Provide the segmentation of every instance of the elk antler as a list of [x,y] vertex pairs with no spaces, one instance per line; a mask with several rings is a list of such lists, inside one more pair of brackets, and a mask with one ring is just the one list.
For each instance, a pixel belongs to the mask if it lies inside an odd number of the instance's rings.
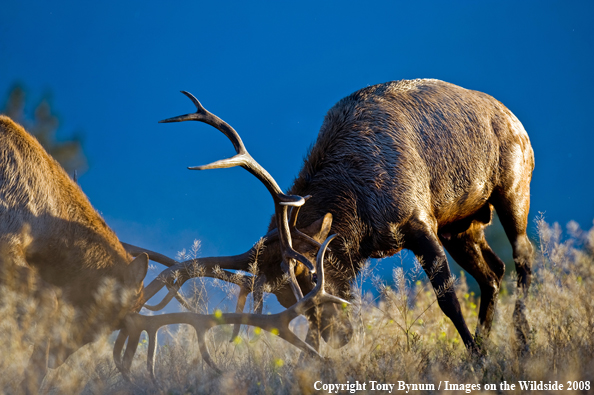
[[[211,358],[206,345],[206,332],[214,326],[229,324],[241,325],[241,324],[257,326],[269,332],[278,332],[279,336],[310,355],[322,358],[316,350],[296,336],[289,328],[289,324],[293,319],[314,307],[327,303],[345,304],[349,302],[325,292],[324,288],[325,282],[323,265],[324,255],[328,245],[336,235],[332,235],[325,240],[317,255],[316,265],[318,280],[312,291],[294,305],[281,313],[270,315],[235,313],[231,313],[219,315],[206,315],[189,312],[167,314],[156,316],[145,316],[133,313],[128,314],[125,319],[125,327],[120,332],[114,345],[113,355],[115,364],[127,379],[132,361],[137,348],[139,339],[143,330],[147,332],[148,338],[147,368],[153,380],[155,380],[154,363],[157,344],[157,332],[160,327],[172,324],[189,324],[196,330],[200,353],[204,361],[216,371],[220,372]],[[128,340],[123,359],[121,354],[127,339]]]
[[[122,242],[125,249],[132,255],[137,255],[141,253],[147,253],[150,260],[160,263],[169,267],[163,271],[148,285],[144,288],[142,304],[149,310],[156,311],[163,308],[175,297],[187,310],[193,310],[181,296],[178,292],[187,280],[197,277],[208,277],[223,280],[240,286],[240,295],[242,289],[248,287],[246,279],[231,273],[225,270],[236,270],[247,271],[256,247],[252,248],[243,254],[233,256],[198,258],[180,262],[158,253]],[[169,292],[162,301],[153,306],[144,304],[164,287],[168,287]],[[274,232],[268,232],[273,234],[274,238]]]
[[288,217],[288,209],[290,205],[295,208],[305,204],[305,199],[300,196],[284,194],[272,176],[256,161],[250,155],[244,145],[238,133],[227,123],[215,115],[206,110],[196,98],[190,92],[182,91],[183,94],[190,98],[196,107],[197,112],[159,121],[163,123],[189,121],[189,120],[198,121],[211,125],[220,131],[232,142],[237,154],[230,158],[221,160],[202,166],[188,167],[192,170],[201,170],[241,166],[258,178],[266,187],[274,200],[276,224],[279,232],[283,262],[283,270],[289,274],[291,288],[297,300],[301,299],[303,295],[296,278],[294,269],[296,260],[306,266],[313,273],[315,269],[308,259],[293,249]]

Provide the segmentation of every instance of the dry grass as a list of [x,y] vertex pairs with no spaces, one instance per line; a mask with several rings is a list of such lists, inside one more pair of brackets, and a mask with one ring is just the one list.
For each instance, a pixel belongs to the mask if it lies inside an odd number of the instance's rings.
[[[483,389],[485,384],[516,383],[516,390],[505,393],[524,393],[517,387],[519,381],[558,381],[566,387],[568,381],[594,381],[594,228],[586,233],[570,222],[567,236],[563,236],[559,226],[548,227],[543,220],[538,220],[539,239],[533,267],[534,277],[526,304],[530,327],[530,353],[522,355],[518,352],[512,319],[516,296],[513,276],[508,279],[501,293],[491,335],[484,345],[485,355],[479,358],[468,355],[452,323],[441,312],[424,274],[417,268],[407,271],[396,267],[391,288],[372,276],[372,270],[366,269],[353,285],[354,305],[349,309],[356,333],[348,345],[336,351],[323,344],[321,352],[326,358],[323,362],[301,357],[297,349],[270,333],[253,328],[241,330],[239,340],[230,343],[231,326],[217,327],[209,333],[211,354],[224,373],[219,375],[203,363],[198,352],[193,331],[188,327],[170,328],[167,340],[159,349],[156,366],[159,388],[152,383],[146,370],[146,341],[142,340],[131,371],[131,382],[125,382],[110,359],[114,335],[102,337],[99,341],[78,351],[62,367],[50,372],[43,386],[45,393],[121,394],[252,393],[288,394],[315,393],[314,382],[330,383],[367,382],[367,390],[358,393],[370,392],[371,381],[397,384],[400,380],[410,384],[434,384],[436,394],[439,383],[446,381],[459,384],[480,384],[482,388],[471,393],[494,393]],[[13,318],[17,309],[35,311],[32,302],[7,303],[3,293],[4,301],[0,308],[2,319],[0,326],[0,388],[9,393],[14,392],[30,351],[29,340],[49,333],[58,337],[60,325],[28,325],[25,334]],[[479,300],[466,286],[465,276],[461,274],[455,285],[468,324],[473,328],[476,323]],[[380,292],[379,299],[361,292],[361,283],[371,280]],[[304,319],[294,321],[297,333],[304,334],[306,330]],[[201,300],[204,289],[198,285],[193,300]]]

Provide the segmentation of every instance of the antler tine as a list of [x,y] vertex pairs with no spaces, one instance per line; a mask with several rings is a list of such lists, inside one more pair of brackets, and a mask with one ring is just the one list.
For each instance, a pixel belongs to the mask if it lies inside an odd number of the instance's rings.
[[130,332],[128,336],[128,342],[127,346],[125,350],[122,364],[125,370],[125,372],[129,373],[133,358],[138,347],[140,337],[141,333],[141,330],[135,330]]
[[214,370],[219,374],[223,373],[216,365],[212,359],[208,350],[205,339],[206,331],[199,333],[195,326],[197,334],[197,338],[199,343],[199,349],[202,357],[205,362]]
[[293,306],[300,315],[311,308],[316,305],[327,303],[344,304],[351,304],[348,301],[330,294],[326,293],[324,288],[325,284],[325,276],[323,266],[324,256],[329,244],[338,235],[334,234],[326,239],[318,252],[316,261],[317,273],[317,282],[314,288],[305,296],[301,302]]
[[197,110],[196,112],[166,119],[158,122],[163,123],[181,122],[191,120],[203,122],[208,124],[214,127],[223,133],[233,144],[238,155],[242,155],[248,153],[239,135],[232,127],[215,115],[206,110],[195,96],[186,91],[181,91],[181,93],[188,97],[194,104]]
[[143,289],[143,299],[142,304],[144,304],[158,292],[165,286],[165,282],[159,277],[161,276],[157,276],[152,282]]
[[[301,206],[298,207],[294,207],[291,209],[290,216],[289,226],[290,226],[292,232],[294,232],[296,236],[302,239],[312,245],[312,246],[320,248],[322,243],[320,243],[308,235],[298,230],[296,226],[299,213]],[[303,197],[306,202],[311,198],[311,195],[308,195]]]
[[[129,374],[134,355],[137,349],[142,331],[146,331],[148,336],[147,367],[152,379],[156,382],[154,371],[154,363],[157,344],[157,332],[160,327],[172,322],[159,319],[166,316],[145,316],[134,313],[126,315],[124,322],[124,328],[120,330],[114,346],[113,356],[115,364],[127,381],[130,381]],[[127,344],[122,360],[122,350],[127,339]]]
[[[266,280],[266,276],[262,274],[263,275],[258,275],[256,280],[253,285],[251,290],[248,284],[240,285],[240,290],[236,307],[236,313],[242,313],[244,309],[247,298],[250,292],[253,296],[254,308],[254,312],[257,314],[261,314],[263,307],[263,287]],[[242,324],[234,324],[234,327],[230,342],[233,342],[238,335]]]
[[165,284],[169,290],[168,294],[164,297],[162,301],[155,305],[149,305],[145,303],[143,307],[151,311],[158,311],[162,309],[175,297],[180,303],[185,308],[189,309],[189,306],[185,300],[178,293],[180,288],[183,283],[178,281],[171,287]]
[[[240,286],[240,291],[238,297],[236,308],[236,313],[242,313],[244,309],[247,298],[250,292],[250,288],[246,285],[242,285],[244,286]],[[240,324],[235,324],[232,333],[230,342],[233,342],[238,335],[240,330],[241,326]]]
[[[298,216],[301,206],[291,207],[289,226],[292,228],[296,228],[296,225]],[[303,197],[303,198],[306,203],[311,197],[311,195],[307,195]]]
[[119,333],[114,344],[113,356],[114,362],[118,370],[121,372],[125,379],[129,381],[128,372],[124,368],[122,362],[121,352],[128,336],[127,331],[124,327]]
[[157,340],[158,342],[157,333],[158,328],[153,331],[147,332],[149,345],[147,351],[147,369],[150,375],[153,382],[157,382],[154,370],[156,356]]
[[[235,306],[235,313],[243,313],[243,309],[245,308],[245,303],[249,294],[250,294],[250,289],[245,285],[239,287],[239,294],[237,297],[237,306]],[[239,329],[241,329],[241,324],[234,324],[233,327],[233,333],[231,334],[231,338],[230,342],[234,342],[233,341],[239,334]]]
[[200,166],[188,167],[192,170],[201,170],[239,166],[243,167],[259,179],[267,188],[273,196],[277,198],[282,205],[297,206],[304,204],[303,198],[299,196],[284,194],[272,176],[256,161],[251,156],[248,152],[239,135],[230,125],[204,108],[198,100],[190,93],[186,91],[180,91],[185,95],[192,100],[197,109],[195,113],[188,114],[159,121],[159,123],[181,122],[190,120],[203,122],[212,126],[223,133],[232,143],[237,153],[238,154],[230,158],[217,161],[206,165]]
[[330,242],[339,235],[333,234],[326,239],[318,252],[316,259],[316,266],[318,273],[318,281],[316,285],[310,294],[315,295],[319,291],[326,292],[324,291],[325,281],[325,274],[323,268],[323,263],[326,251]]
[[168,267],[174,266],[179,263],[179,262],[166,256],[156,252],[146,249],[132,245],[127,243],[121,242],[121,244],[128,253],[135,257],[142,253],[146,253],[149,257],[149,259],[153,261],[164,265]]

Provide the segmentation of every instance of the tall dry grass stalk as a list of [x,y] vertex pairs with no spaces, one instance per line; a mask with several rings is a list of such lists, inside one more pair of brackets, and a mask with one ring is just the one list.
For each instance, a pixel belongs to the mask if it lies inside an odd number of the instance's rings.
[[[436,384],[440,381],[465,384],[517,383],[521,381],[594,381],[594,228],[584,232],[574,223],[568,224],[568,235],[564,236],[559,225],[548,226],[542,218],[537,221],[538,239],[533,269],[534,277],[526,302],[530,330],[528,354],[520,353],[516,344],[512,319],[516,297],[515,276],[509,276],[501,293],[491,335],[483,344],[484,354],[481,358],[469,355],[451,322],[444,316],[436,302],[436,296],[418,265],[409,270],[396,266],[391,286],[374,277],[368,265],[352,285],[352,305],[348,310],[356,330],[352,340],[346,347],[336,350],[322,344],[323,361],[301,358],[298,350],[273,334],[254,328],[243,328],[238,338],[230,342],[232,326],[217,327],[210,332],[209,346],[211,354],[224,373],[217,376],[200,358],[193,330],[186,326],[166,329],[157,357],[156,368],[159,386],[152,383],[146,370],[146,340],[142,340],[131,371],[131,383],[124,381],[111,360],[112,335],[80,350],[62,366],[50,373],[43,386],[45,393],[120,394],[124,393],[145,394],[230,393],[237,394],[304,394],[317,393],[313,386],[316,381],[327,383],[367,382],[394,383],[398,382]],[[32,325],[15,320],[17,313],[36,317],[36,307],[28,300],[19,300],[2,291],[0,335],[1,356],[0,361],[0,388],[10,394],[25,366],[30,347],[29,342],[39,336],[60,336],[60,325],[46,320]],[[476,325],[479,298],[468,290],[465,277],[462,272],[454,285],[469,327]],[[198,305],[197,311],[203,312],[208,300],[206,283],[199,278],[185,299]],[[365,281],[372,281],[381,296],[376,298],[361,290]],[[306,321],[298,318],[294,323],[297,333],[305,335]],[[234,287],[217,283],[231,299],[236,295]],[[524,393],[518,387],[505,393]],[[196,255],[198,245],[189,253]]]

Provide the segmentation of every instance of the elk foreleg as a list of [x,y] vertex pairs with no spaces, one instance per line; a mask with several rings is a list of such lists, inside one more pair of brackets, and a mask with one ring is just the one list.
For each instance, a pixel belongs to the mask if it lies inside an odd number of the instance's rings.
[[405,248],[412,250],[416,256],[430,280],[436,294],[439,306],[447,317],[451,319],[460,335],[465,345],[470,351],[475,352],[479,351],[476,344],[466,324],[461,311],[460,305],[455,293],[454,282],[447,261],[445,253],[435,233],[429,229],[432,228],[422,223],[412,225],[412,235],[406,237],[407,242]]

